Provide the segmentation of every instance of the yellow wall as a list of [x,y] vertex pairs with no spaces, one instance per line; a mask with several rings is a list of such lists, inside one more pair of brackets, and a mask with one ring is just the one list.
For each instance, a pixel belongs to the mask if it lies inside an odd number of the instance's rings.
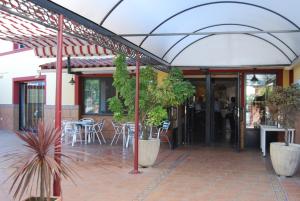
[[289,86],[289,70],[283,70],[283,87],[285,87]]
[[163,80],[166,76],[167,78],[168,73],[162,72],[163,71],[158,71],[157,76],[157,80],[158,84],[162,83]]
[[294,83],[297,83],[295,82],[300,81],[300,64],[299,64],[295,66],[294,69]]

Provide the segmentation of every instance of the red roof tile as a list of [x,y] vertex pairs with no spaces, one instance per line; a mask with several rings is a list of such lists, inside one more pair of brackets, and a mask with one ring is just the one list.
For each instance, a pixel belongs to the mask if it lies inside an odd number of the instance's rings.
[[[87,59],[71,58],[71,68],[84,68],[103,67],[114,67],[113,60],[112,58],[103,58],[91,59]],[[51,63],[47,63],[40,65],[41,69],[56,69],[56,62],[49,62]],[[127,61],[127,65],[130,66],[135,66],[135,62],[128,60]],[[63,63],[63,68],[67,68],[67,60],[64,60]]]

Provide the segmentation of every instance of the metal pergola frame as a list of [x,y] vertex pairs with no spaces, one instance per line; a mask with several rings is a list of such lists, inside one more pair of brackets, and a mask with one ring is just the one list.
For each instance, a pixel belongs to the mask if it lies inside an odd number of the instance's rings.
[[[0,10],[38,24],[51,29],[57,30],[57,49],[56,72],[56,86],[55,109],[55,128],[61,131],[62,109],[62,54],[64,33],[86,40],[91,43],[109,49],[113,52],[123,54],[136,61],[136,77],[135,116],[135,129],[138,130],[139,124],[139,71],[141,63],[152,65],[158,69],[164,71],[168,71],[169,64],[151,53],[137,46],[125,39],[85,18],[82,17],[73,12],[50,1],[46,0],[0,0]],[[138,174],[138,133],[135,131],[135,140],[134,144],[135,150],[134,155],[133,174]],[[61,184],[60,175],[56,175],[54,178],[53,189],[54,196],[61,196]],[[54,158],[58,163],[61,163],[61,142],[56,142]],[[5,38],[12,42],[21,42],[19,41],[15,41],[10,37]]]
[[60,14],[64,14],[64,19],[63,23],[64,29],[64,33],[78,37],[91,43],[108,49],[116,53],[123,54],[135,60],[139,52],[141,62],[145,64],[150,64],[157,68],[164,67],[160,70],[167,71],[170,64],[158,57],[118,35],[79,15],[53,2],[46,0],[0,0],[0,9],[6,12],[23,18],[46,27],[57,30],[58,24],[58,19]]

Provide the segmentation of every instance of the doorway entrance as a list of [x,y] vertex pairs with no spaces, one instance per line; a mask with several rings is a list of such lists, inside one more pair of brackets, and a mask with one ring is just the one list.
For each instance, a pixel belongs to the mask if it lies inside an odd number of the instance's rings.
[[184,133],[185,144],[204,144],[220,146],[231,146],[239,148],[239,109],[240,91],[239,74],[225,75],[210,74],[197,78],[187,78],[195,87],[196,91],[195,96],[190,99],[186,104],[185,132]]
[[25,82],[19,83],[19,129],[21,130],[25,130],[34,131],[38,128],[37,127],[38,120],[43,118],[44,114],[45,94],[45,82],[43,81],[32,81],[28,82]]

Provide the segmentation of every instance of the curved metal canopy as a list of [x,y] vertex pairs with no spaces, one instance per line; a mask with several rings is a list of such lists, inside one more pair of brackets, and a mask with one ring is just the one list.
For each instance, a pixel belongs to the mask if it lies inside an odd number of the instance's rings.
[[[11,9],[24,14],[31,20],[47,26],[54,26],[52,21],[58,17],[49,11],[63,14],[68,19],[65,23],[67,33],[74,36],[87,41],[92,44],[96,44],[114,51],[125,53],[134,59],[139,51],[143,60],[149,58],[148,63],[175,66],[219,67],[248,66],[290,65],[297,59],[300,54],[300,16],[298,12],[300,1],[292,0],[283,1],[279,0],[266,1],[256,0],[225,1],[195,0],[184,1],[180,0],[112,0],[108,1],[102,0],[88,0],[84,1],[78,0],[28,0],[2,0],[0,4],[3,11],[12,12],[6,8],[9,4]],[[34,3],[38,7],[31,8]],[[41,19],[46,18],[47,23]]]
[[123,37],[160,58],[173,66],[223,66],[221,67],[252,65],[290,65],[300,54],[300,17],[299,13],[300,1],[289,0],[285,1],[280,0],[264,1],[259,0],[225,1],[192,0],[188,1],[176,0],[153,0],[149,1],[143,0],[113,0],[109,1],[101,0],[92,0],[84,2],[84,10],[81,0],[53,0],[57,3],[97,23],[107,29]]

